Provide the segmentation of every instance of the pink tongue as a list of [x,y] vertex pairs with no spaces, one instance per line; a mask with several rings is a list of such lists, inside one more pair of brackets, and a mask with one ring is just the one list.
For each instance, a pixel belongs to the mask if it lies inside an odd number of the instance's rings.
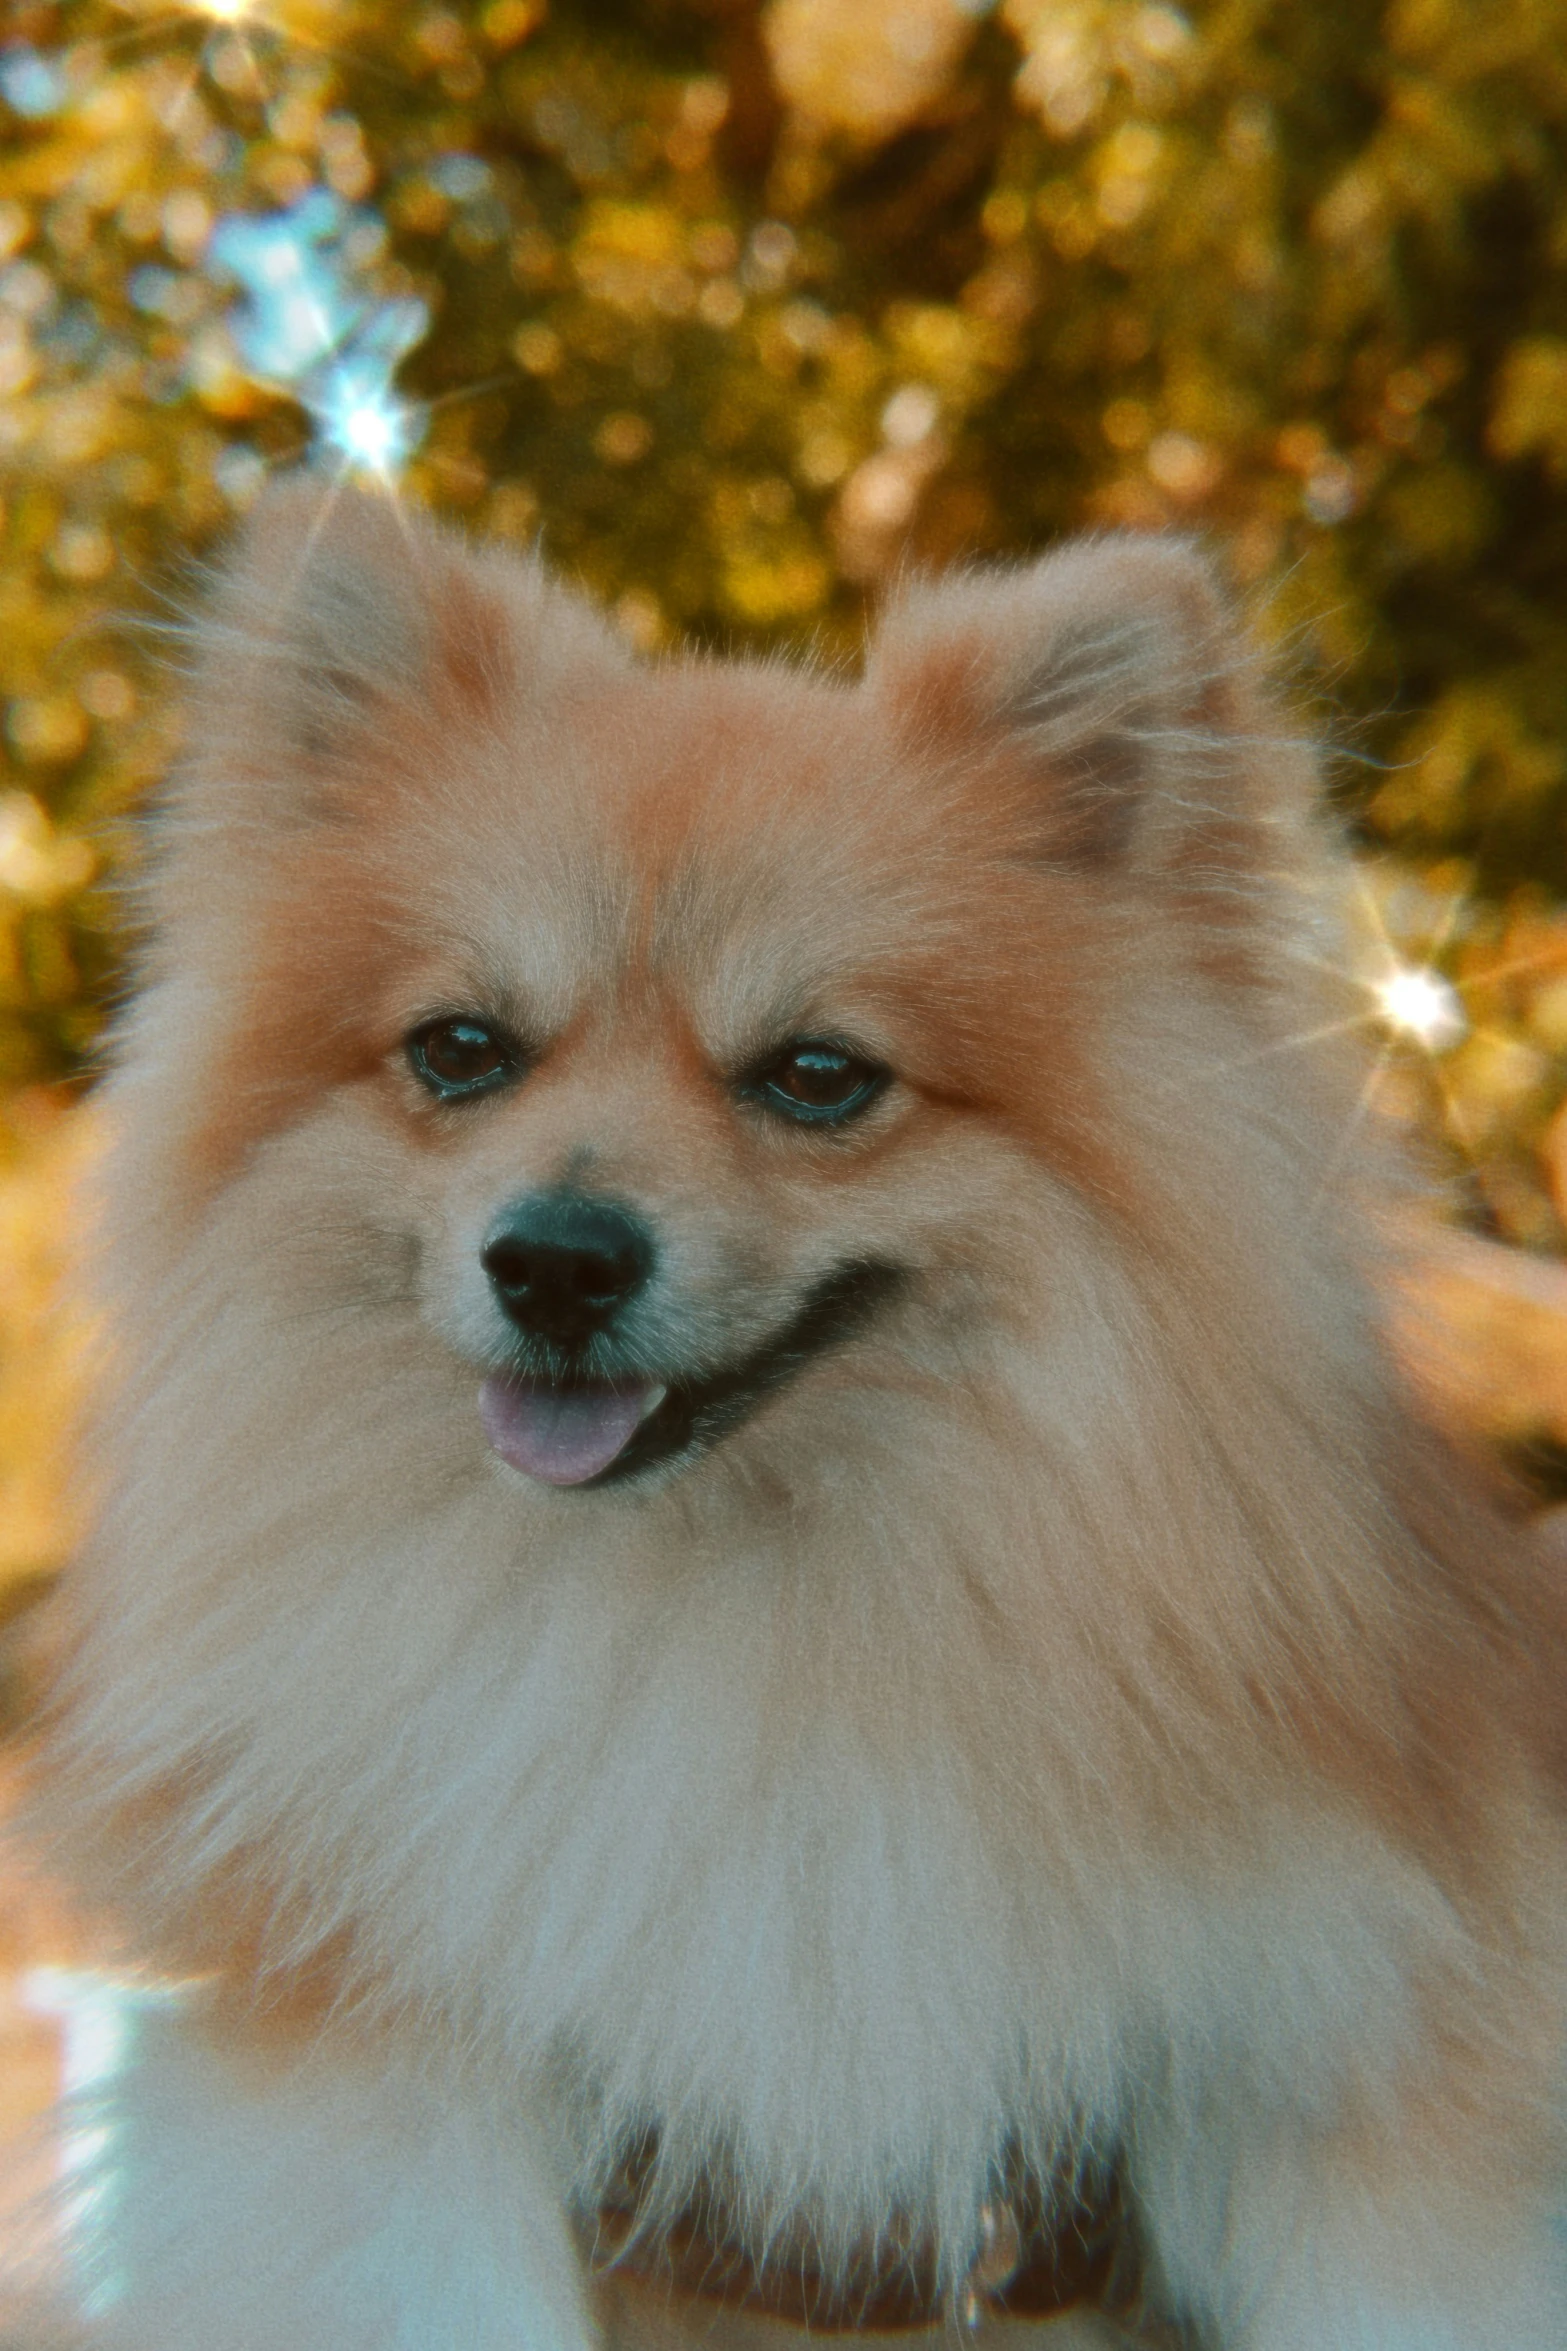
[[564,1390],[491,1375],[480,1390],[480,1414],[485,1433],[493,1449],[512,1466],[551,1485],[568,1486],[585,1482],[609,1466],[623,1451],[640,1422],[649,1393],[647,1386]]

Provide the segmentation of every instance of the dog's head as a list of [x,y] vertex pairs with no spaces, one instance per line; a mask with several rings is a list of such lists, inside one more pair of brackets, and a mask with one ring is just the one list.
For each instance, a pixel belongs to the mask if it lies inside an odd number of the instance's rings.
[[298,481],[267,500],[208,623],[188,770],[174,792],[151,896],[161,935],[135,1069],[166,1087],[192,1211],[266,1151],[305,1150],[301,1184],[357,1184],[364,1232],[321,1278],[400,1293],[474,1375],[490,1446],[519,1472],[552,1486],[625,1488],[699,1463],[787,1390],[817,1394],[825,1433],[859,1375],[915,1385],[977,1328],[1063,1333],[1114,1311],[1081,1293],[1134,1234],[1206,1222],[1222,1187],[1231,1226],[1248,1221],[1231,1070],[1281,1024],[1287,895],[1307,866],[1299,756],[1277,740],[1203,561],[1179,542],[1105,538],[1028,569],[915,588],[888,618],[861,683],[764,664],[635,664],[593,613],[531,563],[469,551],[384,503]]

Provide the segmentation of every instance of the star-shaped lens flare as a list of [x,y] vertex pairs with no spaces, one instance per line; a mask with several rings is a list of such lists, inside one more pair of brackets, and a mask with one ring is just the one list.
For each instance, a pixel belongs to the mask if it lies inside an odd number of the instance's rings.
[[1389,1029],[1435,1053],[1458,1042],[1467,1032],[1469,1026],[1456,990],[1440,973],[1427,966],[1399,966],[1373,984],[1372,990],[1381,1019]]
[[309,404],[325,442],[348,466],[390,478],[407,454],[412,436],[410,426],[412,411],[373,380],[357,378],[351,366],[329,374]]

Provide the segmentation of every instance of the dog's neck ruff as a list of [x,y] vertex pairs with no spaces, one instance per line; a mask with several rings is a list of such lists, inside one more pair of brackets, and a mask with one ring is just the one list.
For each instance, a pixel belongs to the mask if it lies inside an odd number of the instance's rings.
[[983,2206],[978,2253],[957,2286],[943,2285],[931,2241],[893,2224],[835,2274],[827,2273],[804,2235],[785,2233],[759,2258],[729,2229],[721,2202],[692,2201],[671,2224],[650,2230],[643,2223],[633,2178],[599,2206],[591,2255],[593,2270],[745,2314],[798,2324],[811,2333],[906,2332],[1012,2318],[1037,2323],[1074,2308],[1089,2307],[1126,2322],[1142,2312],[1142,2265],[1119,2184],[1114,2178],[1092,2191],[1066,2183],[1044,2195],[1030,2183]]

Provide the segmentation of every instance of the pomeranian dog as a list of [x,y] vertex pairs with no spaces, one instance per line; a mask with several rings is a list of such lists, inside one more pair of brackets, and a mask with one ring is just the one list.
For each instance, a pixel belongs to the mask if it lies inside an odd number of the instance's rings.
[[176,776],[148,860],[148,965],[118,1051],[96,1279],[114,1340],[96,1535],[69,1585],[41,1814],[61,1866],[176,1997],[145,2008],[91,2207],[89,2340],[122,2351],[584,2351],[596,2342],[799,2340],[788,2327],[1108,2327],[1223,2351],[1564,2351],[1563,2039],[1567,1992],[1565,1606],[1518,1513],[1418,1414],[1379,1339],[1374,1291],[1400,1175],[1366,1136],[1322,919],[1340,871],[1312,810],[1314,781],[1201,557],[1180,541],[1126,535],[908,589],[883,619],[862,678],[691,657],[644,664],[544,569],[303,475],[268,494],[211,603]]

